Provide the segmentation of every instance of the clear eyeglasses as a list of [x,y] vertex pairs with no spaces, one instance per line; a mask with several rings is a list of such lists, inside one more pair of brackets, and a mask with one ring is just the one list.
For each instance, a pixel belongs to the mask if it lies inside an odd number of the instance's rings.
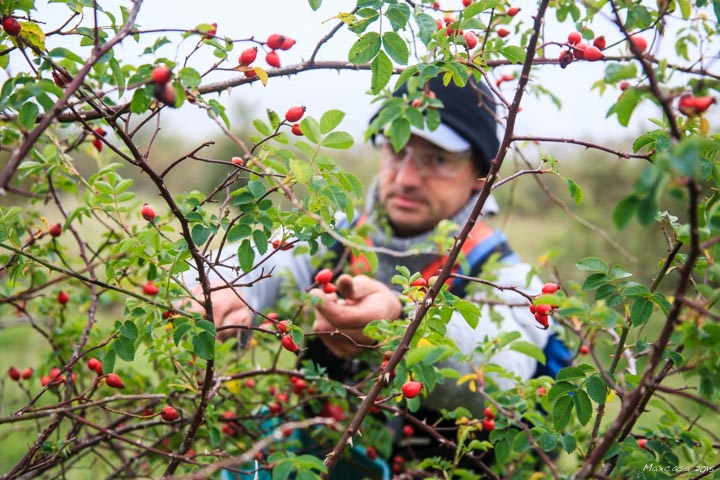
[[470,151],[457,153],[448,152],[440,149],[404,147],[399,152],[395,152],[393,148],[389,142],[383,142],[381,155],[383,167],[387,168],[393,171],[398,171],[404,166],[406,162],[411,160],[414,164],[419,176],[423,178],[428,178],[432,177],[446,179],[453,178],[465,170],[467,165],[472,162]]

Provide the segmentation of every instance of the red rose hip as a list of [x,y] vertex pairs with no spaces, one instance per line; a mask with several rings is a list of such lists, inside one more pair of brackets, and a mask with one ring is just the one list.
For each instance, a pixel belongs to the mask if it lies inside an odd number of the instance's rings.
[[179,414],[175,408],[171,406],[164,406],[161,411],[161,418],[167,422],[171,422],[179,418]]
[[403,395],[407,398],[413,398],[417,397],[423,388],[423,383],[416,381],[407,381],[402,387],[402,391]]
[[286,121],[293,123],[299,121],[303,116],[307,107],[301,106],[294,106],[286,111],[285,117]]

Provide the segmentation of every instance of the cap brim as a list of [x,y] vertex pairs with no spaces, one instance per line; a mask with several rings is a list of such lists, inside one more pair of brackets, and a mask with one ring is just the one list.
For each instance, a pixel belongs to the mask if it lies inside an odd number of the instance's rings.
[[413,126],[411,128],[411,133],[428,141],[446,151],[456,153],[469,151],[471,147],[470,143],[449,127],[442,122],[435,130],[423,129],[419,129]]

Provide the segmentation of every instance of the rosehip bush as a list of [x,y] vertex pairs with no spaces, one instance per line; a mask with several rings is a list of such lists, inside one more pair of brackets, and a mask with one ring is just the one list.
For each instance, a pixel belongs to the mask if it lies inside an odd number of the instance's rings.
[[[621,478],[690,470],[700,477],[717,468],[719,440],[716,427],[720,390],[718,306],[720,211],[716,97],[720,88],[716,66],[718,11],[701,2],[613,2],[594,6],[564,1],[515,6],[508,2],[419,2],[360,0],[351,12],[341,12],[313,44],[303,45],[298,32],[276,32],[266,38],[213,21],[188,29],[144,30],[135,23],[143,2],[63,2],[68,20],[53,28],[48,7],[32,0],[2,0],[0,119],[0,329],[28,344],[33,356],[9,360],[0,392],[3,478],[46,478],[91,468],[95,477],[210,477],[222,469],[253,475],[260,469],[282,477],[327,478],[345,451],[356,445],[370,457],[384,457],[396,474],[421,469],[467,476],[468,463],[488,477]],[[367,132],[390,131],[394,148],[401,148],[413,126],[437,126],[441,105],[432,92],[416,87],[434,76],[463,86],[470,78],[487,81],[501,106],[502,142],[471,220],[475,221],[490,192],[527,179],[561,178],[568,203],[582,204],[583,184],[561,174],[560,161],[545,155],[539,165],[504,160],[557,143],[593,150],[642,167],[634,185],[607,213],[617,231],[640,224],[649,243],[665,242],[667,254],[655,264],[652,279],[633,276],[634,267],[598,256],[575,258],[565,251],[535,267],[547,286],[530,294],[492,281],[495,264],[490,260],[467,300],[453,296],[445,287],[472,225],[441,226],[435,242],[449,260],[429,281],[401,267],[392,281],[402,287],[407,316],[373,322],[363,332],[376,343],[361,356],[367,368],[354,384],[330,380],[326,370],[302,357],[313,322],[312,297],[287,283],[275,312],[251,310],[253,324],[219,329],[210,307],[211,293],[225,287],[260,288],[271,274],[262,267],[269,255],[310,254],[323,269],[320,254],[339,241],[375,268],[377,255],[358,232],[342,227],[339,213],[353,221],[364,187],[355,175],[339,167],[334,154],[355,142],[341,127],[344,105],[320,112],[298,90],[296,103],[269,108],[245,139],[235,135],[224,94],[320,69],[351,75],[360,70],[371,72],[368,90],[382,111]],[[608,112],[586,111],[588,125],[607,115],[626,128],[640,104],[655,111],[628,151],[582,139],[542,136],[517,134],[515,121],[527,95],[549,96],[557,103],[582,101],[535,80],[559,65],[567,76],[582,67],[597,79],[589,96],[617,90],[617,100]],[[499,288],[517,292],[515,307],[535,310],[538,328],[555,330],[574,353],[574,363],[557,374],[523,381],[492,363],[507,348],[546,363],[542,350],[505,331],[475,347],[483,366],[471,372],[439,367],[438,361],[464,357],[444,333],[452,312],[459,312],[472,327],[493,321]],[[235,151],[226,158],[210,158],[207,139],[187,152],[167,152],[154,142],[165,135],[158,122],[170,108],[203,111]],[[441,412],[452,428],[436,428],[415,414],[441,381],[469,389],[485,407],[484,417],[462,407]],[[383,425],[391,417],[404,417],[408,436],[423,431],[439,439],[462,468],[439,457],[412,460],[392,455],[392,436]],[[317,63],[314,52],[339,31],[351,34],[346,57]],[[314,280],[329,293],[343,288],[328,270]],[[163,45],[194,45],[177,58],[165,58]],[[303,435],[322,447],[317,455],[297,450]],[[123,44],[138,42],[145,50],[138,57],[123,58]],[[580,283],[552,263],[573,264]],[[390,91],[409,81],[408,96],[393,98]],[[215,181],[209,189],[199,182],[212,170]],[[191,187],[179,189],[172,180],[181,174]],[[197,55],[207,50],[215,57],[209,65]],[[549,18],[559,22],[557,30],[543,28]],[[284,51],[301,52],[295,65]],[[140,177],[151,186],[151,193],[138,187]],[[322,0],[308,0],[308,8],[319,9]],[[511,388],[499,389],[498,379],[508,380]],[[154,129],[149,140],[140,127]]]

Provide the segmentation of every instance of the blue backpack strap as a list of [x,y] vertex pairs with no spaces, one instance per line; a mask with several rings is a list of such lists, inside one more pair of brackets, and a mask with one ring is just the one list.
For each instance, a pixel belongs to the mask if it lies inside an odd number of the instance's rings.
[[[479,276],[486,261],[494,254],[499,254],[499,259],[507,263],[514,263],[519,261],[519,257],[514,253],[508,244],[505,235],[500,231],[495,230],[491,236],[476,245],[466,256],[470,269],[470,273],[464,275],[475,277]],[[545,366],[539,363],[533,378],[545,375],[554,378],[561,369],[571,365],[572,353],[555,332],[548,339],[547,343],[543,350],[546,360]],[[456,277],[451,285],[450,292],[457,296],[464,296],[466,287],[470,282]]]

